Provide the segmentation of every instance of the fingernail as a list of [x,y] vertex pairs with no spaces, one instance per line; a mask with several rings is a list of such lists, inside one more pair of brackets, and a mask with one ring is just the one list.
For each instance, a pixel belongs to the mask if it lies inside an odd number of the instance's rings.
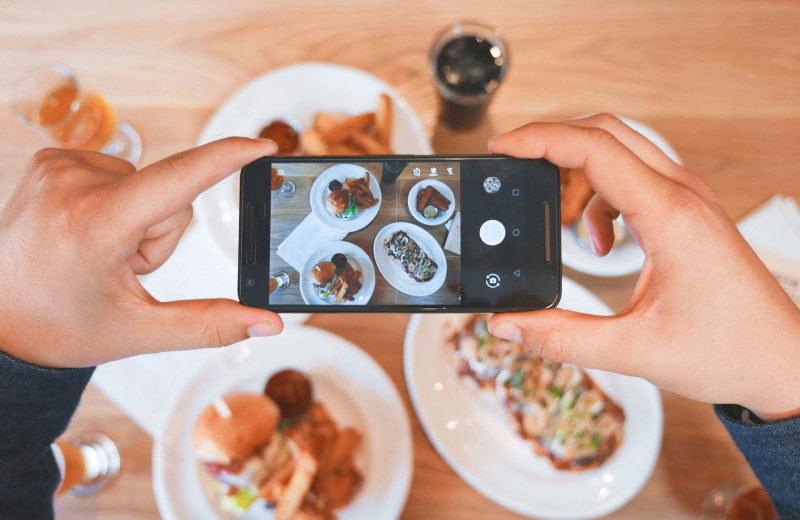
[[248,327],[247,332],[250,337],[258,337],[271,336],[275,334],[275,330],[271,322],[260,322],[255,324]]
[[255,140],[259,141],[263,143],[268,143],[272,145],[273,149],[273,151],[277,151],[278,148],[276,143],[271,139],[267,138],[256,137]]
[[522,339],[521,330],[517,326],[510,322],[501,322],[496,325],[490,331],[493,335],[504,339],[521,343]]
[[593,235],[590,235],[590,246],[593,252],[596,256],[601,256],[601,254],[599,244],[597,240],[597,237]]

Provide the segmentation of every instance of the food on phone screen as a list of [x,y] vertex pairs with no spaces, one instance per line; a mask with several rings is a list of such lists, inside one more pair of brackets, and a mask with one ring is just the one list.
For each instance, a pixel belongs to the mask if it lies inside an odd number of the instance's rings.
[[316,113],[313,118],[312,127],[304,130],[302,137],[303,147],[306,155],[374,155],[393,154],[391,147],[393,116],[391,98],[385,94],[381,94],[378,99],[376,111],[343,117],[336,113],[323,111]]
[[571,226],[578,220],[587,204],[594,194],[593,190],[589,185],[582,172],[575,170],[562,170],[561,183],[561,208],[562,226],[567,227]]
[[331,192],[327,197],[326,202],[326,209],[330,213],[338,218],[346,220],[356,216],[358,212],[358,204],[348,190],[340,189]]
[[343,187],[342,183],[338,180],[334,179],[329,183],[328,187],[330,191],[334,191],[343,189]]
[[356,271],[346,259],[343,265],[337,254],[331,259],[337,261],[325,261],[315,264],[311,269],[310,276],[312,284],[320,297],[325,301],[333,297],[334,303],[340,303],[348,301],[354,301],[354,297],[361,288],[361,271]]
[[427,218],[434,218],[438,215],[440,211],[447,211],[451,205],[451,201],[440,192],[432,186],[428,186],[417,192],[416,207],[417,211],[421,213]]
[[359,209],[365,209],[374,206],[379,201],[373,194],[369,187],[370,179],[370,174],[366,170],[363,178],[349,178],[344,181],[343,185],[343,189],[351,193],[357,204]]
[[297,370],[287,369],[273,374],[268,380],[263,393],[275,402],[279,408],[282,420],[295,420],[305,415],[310,410],[313,393],[310,378],[305,374]]
[[282,120],[273,120],[259,132],[259,138],[267,138],[273,140],[276,144],[278,148],[277,155],[293,155],[298,153],[300,146],[300,137],[297,131],[294,127]]
[[410,237],[404,231],[397,231],[384,240],[384,248],[388,255],[397,262],[405,273],[417,282],[426,282],[431,280],[437,272],[438,266],[428,254]]
[[571,364],[550,362],[529,352],[520,344],[492,336],[488,330],[488,315],[468,315],[449,322],[445,335],[445,345],[452,353],[459,374],[474,381],[479,388],[493,392],[497,400],[517,423],[517,432],[531,444],[535,453],[540,456],[547,456],[553,466],[560,470],[584,470],[602,465],[615,451],[623,439],[625,415],[620,406],[610,399],[582,369]]
[[252,508],[272,509],[276,519],[336,519],[335,510],[351,503],[364,477],[355,466],[353,457],[362,440],[362,434],[354,428],[340,428],[322,403],[311,401],[309,376],[294,370],[284,370],[271,377],[266,387],[281,387],[279,399],[303,404],[305,411],[290,422],[279,422],[281,411],[271,398],[263,394],[244,392],[231,393],[221,397],[203,411],[195,423],[193,433],[195,455],[205,466],[205,472],[214,479],[220,505],[224,510],[240,515]]

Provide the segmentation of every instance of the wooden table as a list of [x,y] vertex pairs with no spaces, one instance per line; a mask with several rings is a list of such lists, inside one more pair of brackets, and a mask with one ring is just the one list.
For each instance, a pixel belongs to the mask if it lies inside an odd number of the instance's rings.
[[[0,7],[0,104],[9,105],[11,83],[28,67],[57,60],[71,65],[85,84],[104,93],[123,118],[140,130],[144,140],[143,165],[191,146],[216,108],[245,82],[271,68],[303,61],[333,62],[363,69],[390,83],[418,112],[438,151],[483,151],[486,136],[534,120],[558,120],[599,111],[621,114],[651,125],[675,147],[685,164],[708,182],[735,220],[778,192],[800,199],[800,69],[800,3],[760,0],[642,2],[638,0],[613,1],[559,0],[488,2],[318,0],[314,3],[198,0],[186,1],[144,0],[137,2],[79,0],[63,2],[1,0]],[[663,393],[665,419],[662,452],[653,476],[637,497],[610,518],[698,518],[702,499],[717,482],[753,482],[752,473],[708,406]],[[488,123],[470,136],[454,136],[436,126],[437,100],[427,69],[428,49],[437,31],[455,20],[479,20],[501,28],[510,46],[511,70],[495,98]],[[63,498],[56,504],[60,518],[144,519],[158,516],[151,486],[151,439],[90,384],[68,433],[100,428],[115,438],[122,452],[123,472],[110,488],[91,498]],[[437,455],[420,428],[406,397],[416,447],[414,479],[403,518],[519,518],[470,489]],[[356,318],[313,316],[308,324],[328,329],[363,347],[384,367],[405,396],[401,340],[409,317],[395,314],[367,320],[358,329],[350,330]],[[31,154],[40,147],[36,136],[16,122],[7,105],[0,112],[0,200],[6,200]],[[599,279],[566,270],[565,274],[590,289],[615,310],[623,308],[637,276]]]

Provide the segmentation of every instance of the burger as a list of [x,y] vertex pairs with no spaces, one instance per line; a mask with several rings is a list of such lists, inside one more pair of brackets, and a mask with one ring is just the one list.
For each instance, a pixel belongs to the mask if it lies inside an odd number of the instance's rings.
[[313,266],[310,272],[310,277],[312,284],[322,298],[327,298],[338,281],[337,269],[334,263],[327,261],[322,261]]
[[193,433],[193,444],[195,456],[204,463],[207,471],[216,481],[222,508],[236,514],[244,513],[258,498],[260,485],[277,475],[285,473],[293,464],[293,457],[285,436],[278,430],[281,414],[279,407],[273,400],[262,394],[242,392],[225,395],[204,410],[195,423]]
[[345,219],[349,219],[355,216],[358,212],[357,202],[350,192],[343,189],[340,189],[331,191],[326,200],[326,208],[330,213],[338,218]]

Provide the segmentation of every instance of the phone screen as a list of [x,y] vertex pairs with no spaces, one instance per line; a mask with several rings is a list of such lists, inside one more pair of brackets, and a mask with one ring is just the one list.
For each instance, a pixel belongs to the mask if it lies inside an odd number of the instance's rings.
[[[243,192],[256,182],[269,202],[263,211],[269,226],[243,221],[243,229],[257,234],[257,244],[243,250],[244,263],[253,267],[267,259],[268,270],[249,271],[239,291],[252,292],[256,285],[265,288],[263,277],[273,278],[272,291],[260,291],[268,307],[280,311],[316,307],[341,307],[333,310],[357,310],[343,307],[358,306],[368,310],[461,310],[483,308],[537,308],[554,304],[560,289],[560,268],[553,252],[551,229],[545,230],[545,208],[552,216],[556,208],[539,203],[558,199],[558,175],[538,161],[493,158],[462,160],[437,157],[380,160],[350,157],[321,159],[277,158],[259,168],[258,180],[242,175]],[[543,288],[540,277],[545,270],[557,286]],[[243,219],[260,213],[250,207],[243,210]],[[530,190],[540,192],[532,199]]]

